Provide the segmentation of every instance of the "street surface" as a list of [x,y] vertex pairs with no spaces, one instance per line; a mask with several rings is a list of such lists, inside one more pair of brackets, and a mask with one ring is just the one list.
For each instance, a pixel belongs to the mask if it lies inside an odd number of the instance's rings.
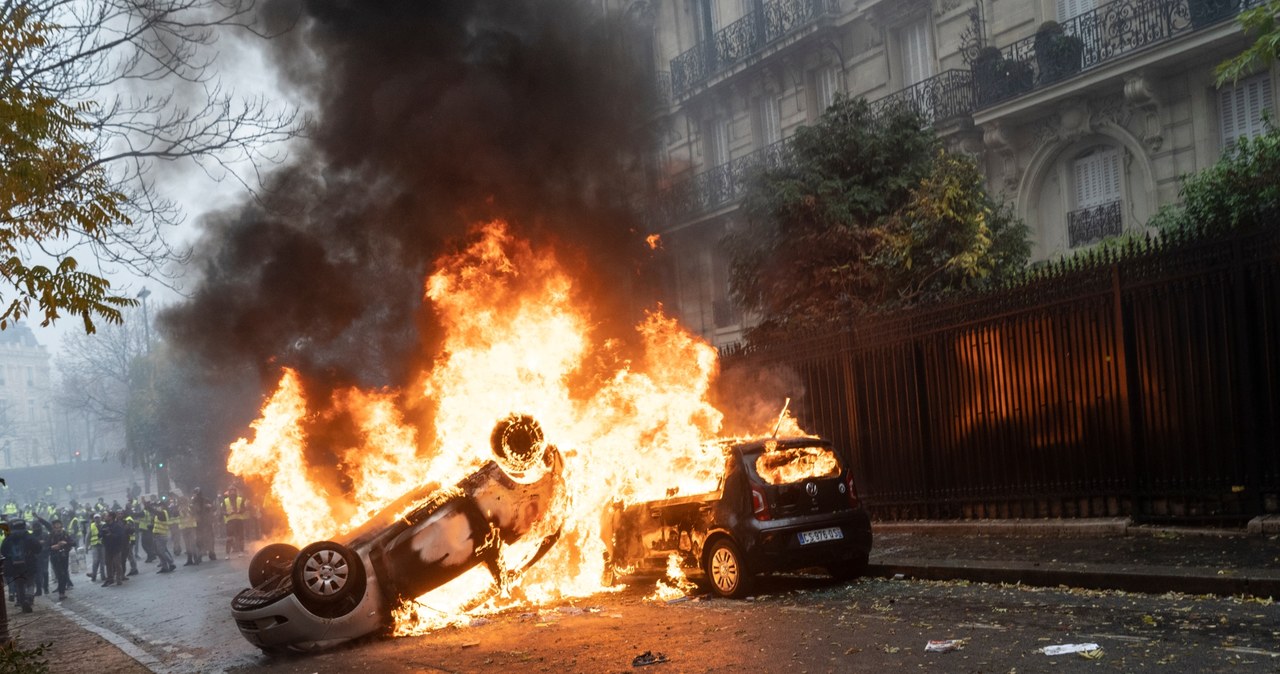
[[[1280,609],[1271,603],[1239,599],[1013,587],[963,583],[867,579],[843,585],[818,576],[800,575],[762,579],[752,600],[692,599],[669,604],[646,599],[652,588],[641,583],[625,590],[538,610],[513,610],[420,638],[375,638],[320,654],[274,659],[262,656],[238,635],[229,613],[229,599],[244,586],[248,555],[160,575],[148,568],[122,588],[98,588],[81,575],[63,607],[140,647],[152,670],[179,672],[472,672],[476,671],[663,672],[745,671],[872,672],[917,670],[980,672],[1164,671],[1169,672],[1280,672]],[[1047,645],[1093,642],[1103,647],[1100,659],[1086,659],[1078,655],[1046,656],[1039,651]],[[964,639],[962,649],[945,653],[925,653],[928,640]],[[665,663],[633,669],[632,661],[647,651],[665,654]]]

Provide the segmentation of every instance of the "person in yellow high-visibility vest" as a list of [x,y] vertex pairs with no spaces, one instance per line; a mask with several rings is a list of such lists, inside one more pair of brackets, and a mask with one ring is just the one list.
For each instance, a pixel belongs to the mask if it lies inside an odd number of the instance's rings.
[[201,554],[199,547],[197,532],[197,521],[190,504],[189,500],[184,498],[180,500],[178,521],[182,534],[187,559],[184,566],[199,565]]
[[86,529],[86,546],[90,550],[92,561],[91,572],[86,575],[96,583],[100,569],[106,576],[107,572],[103,555],[103,549],[100,529],[102,522],[102,514],[95,513],[91,522]]
[[151,503],[147,506],[153,518],[153,529],[152,533],[154,550],[160,562],[158,573],[168,573],[176,570],[170,550],[169,541],[170,520],[168,512],[162,503]]
[[239,496],[235,487],[227,489],[227,494],[222,503],[222,510],[227,532],[227,537],[225,547],[225,554],[229,557],[233,549],[241,556],[243,556],[244,546],[244,532],[245,522],[248,516],[245,499]]

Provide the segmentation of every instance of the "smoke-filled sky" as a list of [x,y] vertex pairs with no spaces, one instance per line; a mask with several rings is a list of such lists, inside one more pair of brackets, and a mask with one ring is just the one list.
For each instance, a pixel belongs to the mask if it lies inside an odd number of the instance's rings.
[[531,239],[556,242],[563,256],[575,264],[585,285],[597,289],[599,305],[617,310],[618,325],[632,325],[634,316],[625,314],[645,248],[624,207],[629,191],[623,183],[647,141],[640,134],[647,93],[639,66],[624,54],[619,30],[591,12],[589,3],[572,0],[410,0],[382,2],[269,0],[264,7],[266,21],[287,32],[269,43],[269,54],[289,88],[309,101],[316,120],[309,137],[271,180],[271,192],[202,218],[195,253],[192,300],[167,311],[161,322],[171,344],[215,365],[257,366],[265,379],[274,380],[280,365],[298,366],[309,379],[333,385],[381,386],[406,384],[435,335],[432,318],[422,302],[422,282],[432,262],[477,222],[501,216]]

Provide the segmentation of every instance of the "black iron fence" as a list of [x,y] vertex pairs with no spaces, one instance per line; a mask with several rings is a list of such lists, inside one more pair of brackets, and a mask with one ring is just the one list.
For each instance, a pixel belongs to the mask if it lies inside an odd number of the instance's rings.
[[725,368],[785,368],[797,374],[805,387],[793,405],[805,427],[848,446],[866,500],[881,519],[1130,515],[1141,518],[1238,520],[1264,512],[1280,512],[1280,273],[1280,233],[1270,232],[1130,247],[1127,254],[1103,251],[1084,262],[1055,267],[1026,285],[957,303],[915,309],[892,316],[865,319],[841,333],[725,355]]
[[1035,35],[1015,42],[1002,49],[982,50],[972,62],[978,107],[984,107],[1057,82],[1131,52],[1234,17],[1243,9],[1259,4],[1262,0],[1114,0],[1056,26],[1042,27]]
[[716,75],[732,67],[746,62],[752,57],[776,43],[816,24],[823,18],[834,16],[838,9],[838,0],[769,0],[761,5],[759,10],[748,14],[717,32],[711,40],[702,42],[671,60],[673,93],[678,99]]

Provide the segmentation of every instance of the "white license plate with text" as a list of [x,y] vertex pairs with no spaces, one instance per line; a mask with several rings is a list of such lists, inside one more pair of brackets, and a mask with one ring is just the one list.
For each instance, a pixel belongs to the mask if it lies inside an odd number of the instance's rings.
[[842,530],[838,527],[809,531],[799,532],[799,538],[801,545],[837,540],[843,539]]

